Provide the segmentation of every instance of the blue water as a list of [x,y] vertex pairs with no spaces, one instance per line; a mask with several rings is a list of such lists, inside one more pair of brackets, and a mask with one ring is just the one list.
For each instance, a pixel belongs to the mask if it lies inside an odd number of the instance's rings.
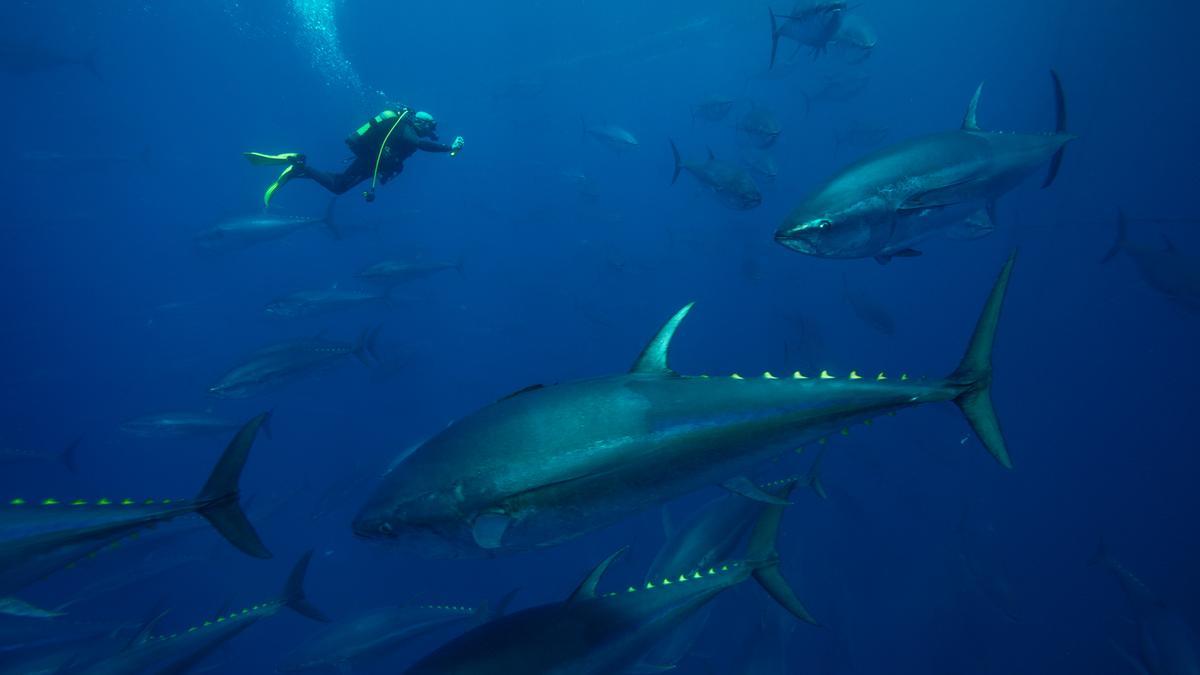
[[[676,339],[672,362],[681,373],[788,372],[795,368],[943,375],[956,364],[996,270],[1013,247],[1021,249],[996,347],[994,399],[1017,468],[999,468],[952,409],[916,409],[831,440],[823,467],[830,500],[803,495],[786,515],[780,547],[785,573],[824,627],[786,625],[787,673],[1129,673],[1110,643],[1135,644],[1126,603],[1112,577],[1086,563],[1098,540],[1195,626],[1200,624],[1193,419],[1199,319],[1147,288],[1128,259],[1101,267],[1119,205],[1139,217],[1194,217],[1199,136],[1194,121],[1197,5],[1183,2],[864,2],[853,9],[875,26],[879,44],[864,64],[804,52],[769,77],[767,2],[388,3],[375,0],[174,2],[7,3],[0,11],[2,43],[95,59],[97,73],[73,63],[30,73],[0,72],[1,314],[4,401],[0,445],[52,451],[82,434],[77,476],[50,465],[2,466],[0,497],[189,497],[199,486],[225,439],[145,441],[121,433],[120,422],[162,409],[210,410],[236,420],[274,409],[274,439],[257,441],[242,486],[257,508],[279,507],[258,528],[276,557],[267,563],[239,555],[208,531],[172,542],[169,551],[206,560],[144,581],[121,593],[71,608],[72,617],[136,620],[161,601],[174,628],[275,595],[294,558],[315,548],[308,595],[334,618],[387,603],[475,604],[520,586],[519,608],[564,598],[594,563],[626,543],[632,553],[610,573],[615,584],[640,578],[662,541],[660,514],[651,512],[551,549],[490,560],[428,561],[356,540],[347,525],[374,481],[359,484],[320,520],[310,516],[322,492],[354,475],[377,475],[395,455],[484,404],[532,383],[550,383],[624,371],[663,320],[688,300],[699,303]],[[1050,67],[1062,74],[1074,134],[1056,184],[1041,191],[1033,179],[1000,201],[998,232],[975,242],[937,240],[890,264],[808,258],[773,243],[773,230],[809,190],[867,150],[834,146],[833,134],[853,121],[888,128],[887,142],[958,126],[975,85],[986,80],[978,118],[984,128],[1040,132],[1054,126]],[[370,205],[353,190],[337,202],[337,220],[362,232],[337,241],[318,229],[223,256],[198,256],[191,237],[225,216],[256,213],[274,170],[247,165],[241,151],[304,151],[313,165],[336,170],[348,155],[343,137],[395,101],[436,113],[442,139],[466,138],[459,157],[418,153]],[[318,335],[347,342],[377,323],[392,367],[384,378],[354,362],[244,401],[212,400],[205,390],[242,356],[272,341]],[[671,187],[670,137],[688,154],[736,158],[742,145],[732,125],[754,103],[771,107],[784,129],[773,151],[781,170],[755,211],[723,210],[687,176]],[[400,287],[393,306],[280,323],[262,315],[266,302],[297,289],[356,286],[353,272],[384,257],[463,261],[464,269]],[[719,599],[705,638],[678,673],[737,673],[745,640],[768,609],[760,590],[746,586]],[[266,673],[316,625],[287,613],[253,627],[212,658],[221,673]],[[45,607],[67,602],[86,583],[148,563],[132,546],[62,572],[22,596]],[[851,101],[803,104],[826,74],[869,73],[868,87]],[[308,181],[281,189],[273,213],[320,214],[328,195]],[[1018,622],[1006,618],[971,579],[964,555],[1007,582]],[[581,134],[582,123],[621,125],[640,139],[639,148],[618,154]],[[1152,244],[1166,232],[1182,251],[1200,251],[1192,224],[1137,224],[1134,238]],[[871,329],[846,301],[846,283],[894,317],[893,336]],[[693,123],[688,106],[716,93],[738,99],[726,122]],[[668,506],[677,519],[719,493],[716,487]],[[376,672],[394,672],[437,642],[413,645]],[[804,470],[809,454],[768,469],[766,476]],[[595,184],[589,196],[562,172],[584,172]]]

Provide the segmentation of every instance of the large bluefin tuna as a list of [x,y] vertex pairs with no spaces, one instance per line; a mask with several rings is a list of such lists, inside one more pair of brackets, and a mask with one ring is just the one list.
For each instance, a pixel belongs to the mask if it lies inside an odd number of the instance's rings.
[[1067,133],[1064,97],[1060,80],[1052,70],[1057,110],[1056,132],[1036,134],[981,131],[975,117],[982,86],[976,90],[960,129],[919,137],[875,152],[835,174],[791,212],[774,235],[780,244],[805,254],[828,258],[874,258],[883,264],[895,256],[919,256],[913,245],[941,233],[967,237],[983,236],[994,228],[994,204],[1042,164],[1051,164],[1042,187],[1050,186],[1058,172],[1065,144],[1075,137]]
[[1123,252],[1132,260],[1145,283],[1172,301],[1193,312],[1200,312],[1200,258],[1180,252],[1171,240],[1165,238],[1163,247],[1155,247],[1130,241],[1127,234],[1128,220],[1124,212],[1118,211],[1117,236],[1112,246],[1101,262],[1107,263]]
[[1010,257],[993,288],[962,361],[948,377],[929,379],[851,373],[844,379],[825,373],[779,378],[767,373],[762,378],[682,376],[669,369],[667,355],[672,336],[691,308],[689,304],[673,316],[645,348],[629,373],[544,387],[532,386],[490,405],[447,427],[393,466],[356,517],[352,528],[361,537],[407,544],[424,555],[492,555],[521,549],[550,546],[704,487],[718,485],[758,500],[773,501],[745,477],[764,461],[877,416],[928,403],[952,401],[959,406],[989,452],[1005,467],[1012,466],[990,400],[992,344],[1013,262]]
[[84,675],[128,675],[132,673],[187,673],[236,636],[259,621],[276,615],[285,607],[315,621],[330,622],[323,612],[308,601],[303,584],[312,554],[311,550],[298,560],[288,577],[281,595],[276,598],[221,615],[179,631],[170,633],[153,633],[157,621],[150,622],[121,652],[98,659],[81,658],[64,671]]
[[627,672],[654,644],[723,592],[753,577],[782,607],[801,620],[811,620],[780,572],[775,543],[783,507],[776,504],[767,508],[757,521],[743,559],[702,566],[693,564],[658,579],[626,590],[600,593],[597,588],[604,574],[621,550],[598,565],[566,601],[526,609],[476,628],[436,650],[407,671],[408,675],[513,675],[597,675]]
[[1138,627],[1138,651],[1129,653],[1115,643],[1114,645],[1136,671],[1150,675],[1200,675],[1200,641],[1184,615],[1154,594],[1146,584],[1110,555],[1102,542],[1091,560],[1093,565],[1101,565],[1112,573],[1120,583]]
[[264,413],[251,420],[232,439],[198,495],[190,500],[141,500],[100,498],[96,501],[12,498],[0,505],[0,598],[9,595],[125,537],[188,514],[199,514],[237,548],[254,557],[266,558],[271,556],[240,508],[238,481],[256,434],[270,414]]
[[335,238],[341,238],[342,234],[333,218],[335,202],[331,200],[325,214],[319,217],[286,216],[263,214],[235,217],[223,220],[215,225],[201,232],[194,237],[195,246],[203,251],[222,252],[242,249],[264,242],[282,238],[297,232],[321,225]]
[[674,184],[682,170],[686,170],[702,185],[713,193],[722,204],[737,210],[748,210],[760,206],[763,197],[748,172],[737,164],[717,159],[710,149],[706,161],[700,162],[682,160],[674,142],[670,141],[674,162],[674,171],[671,182]]
[[337,365],[347,357],[353,356],[368,367],[378,360],[375,350],[379,328],[362,331],[357,343],[348,343],[315,338],[295,340],[270,345],[255,352],[224,374],[208,391],[211,395],[223,398],[246,398],[280,385]]

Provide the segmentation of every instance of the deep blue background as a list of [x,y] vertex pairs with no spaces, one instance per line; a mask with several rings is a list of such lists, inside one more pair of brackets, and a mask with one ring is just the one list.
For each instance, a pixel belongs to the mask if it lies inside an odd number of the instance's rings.
[[[1165,599],[1198,623],[1194,420],[1197,319],[1145,288],[1128,259],[1101,268],[1118,205],[1140,216],[1194,216],[1197,172],[1195,2],[865,2],[854,10],[875,24],[880,44],[863,66],[800,57],[787,73],[764,77],[769,46],[766,2],[404,3],[358,0],[335,3],[337,36],[304,29],[322,2],[172,2],[9,2],[0,11],[3,44],[32,44],[76,56],[95,50],[100,78],[77,66],[28,75],[0,73],[0,234],[3,445],[51,450],[83,433],[78,478],[15,469],[0,477],[4,495],[175,497],[196,490],[223,441],[145,442],[120,435],[119,422],[161,409],[205,409],[240,418],[274,407],[276,438],[257,444],[243,486],[262,505],[289,499],[260,529],[277,558],[268,564],[226,552],[208,532],[175,547],[215,559],[86,609],[100,616],[135,617],[166,592],[174,626],[274,594],[296,554],[317,547],[309,595],[331,614],[411,600],[474,604],[520,585],[520,606],[562,598],[592,564],[623,543],[634,545],[611,583],[640,578],[662,539],[656,512],[548,551],[491,561],[426,562],[354,541],[346,527],[364,487],[314,526],[308,513],[321,490],[347,476],[380,470],[393,455],[481,405],[523,386],[621,371],[663,320],[688,299],[699,303],[674,345],[680,372],[786,372],[796,367],[942,374],[955,365],[995,271],[1012,247],[1021,249],[997,347],[994,397],[1017,468],[1009,473],[994,464],[953,411],[915,410],[832,441],[824,465],[831,501],[802,498],[785,519],[784,570],[826,628],[789,627],[789,672],[1000,673],[1127,672],[1107,642],[1133,640],[1117,585],[1086,562],[1099,537]],[[1000,202],[1001,228],[988,240],[930,242],[923,257],[892,262],[816,260],[774,245],[773,229],[809,189],[862,151],[834,148],[833,132],[854,120],[889,127],[891,140],[957,126],[975,85],[986,79],[979,119],[984,128],[1035,131],[1053,126],[1049,67],[1062,73],[1075,134],[1056,185],[1040,192],[1033,180]],[[195,255],[190,238],[224,216],[255,211],[272,172],[243,162],[241,150],[303,150],[316,166],[336,168],[347,155],[342,138],[387,101],[403,101],[438,114],[442,135],[467,138],[461,156],[417,155],[371,206],[349,193],[336,207],[340,222],[378,230],[337,242],[317,230],[216,259]],[[775,110],[785,129],[774,151],[782,170],[759,210],[723,211],[686,178],[670,188],[669,136],[688,154],[737,155],[731,123],[693,125],[687,107],[711,93],[739,97],[731,122],[756,101]],[[205,390],[235,359],[272,340],[318,334],[345,340],[382,319],[388,352],[405,355],[406,367],[384,380],[353,364],[283,390],[238,403],[206,399]],[[280,324],[263,318],[263,304],[294,289],[353,286],[353,271],[384,256],[465,261],[465,269],[405,287],[397,308]],[[722,599],[703,652],[728,673],[761,611],[760,592],[748,586]],[[964,519],[987,540],[989,566],[1007,569],[1022,622],[1009,622],[980,595],[964,571],[958,529]],[[252,628],[223,654],[235,672],[264,672],[311,624],[291,615]],[[27,596],[54,604],[100,569],[136,567],[139,557],[120,553],[62,574]],[[802,104],[826,72],[868,71],[868,90],[848,103]],[[895,317],[895,336],[882,336],[857,318],[843,293],[843,277]],[[622,125],[641,139],[640,149],[619,155],[582,137],[581,121]],[[316,186],[296,181],[275,198],[280,213],[319,214],[327,198]],[[1200,251],[1200,238],[1188,225],[1143,225],[1134,238],[1155,243],[1164,229],[1185,250]],[[559,172],[581,169],[596,181],[600,197],[589,202]],[[717,491],[670,506],[678,518]],[[63,154],[61,162],[30,158],[45,150]],[[808,465],[788,458],[777,474]]]

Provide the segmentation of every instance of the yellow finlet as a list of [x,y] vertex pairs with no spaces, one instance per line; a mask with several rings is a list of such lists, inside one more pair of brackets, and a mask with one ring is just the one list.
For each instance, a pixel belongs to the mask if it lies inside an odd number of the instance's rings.
[[857,373],[857,371],[852,370],[849,376],[849,379],[854,380],[864,379]]
[[636,590],[633,586],[629,586],[631,587],[628,587],[627,592],[630,593],[636,592]]
[[840,430],[840,434],[844,436],[848,436],[849,434],[849,429],[848,427],[844,427]]
[[739,380],[743,380],[744,379],[741,375],[737,373],[733,373],[730,377],[731,377],[731,379]]
[[792,375],[792,379],[800,380],[809,379],[799,371],[794,371]]
[[822,437],[817,440],[819,445],[823,445],[827,444],[827,437]]
[[720,570],[724,572],[729,570],[729,566],[724,564]]
[[819,377],[823,380],[835,379],[834,376],[830,375],[827,370],[822,370]]
[[23,505],[26,503],[24,499],[18,498],[14,498],[8,503],[15,506]]
[[887,379],[886,375],[885,373],[881,371],[876,377],[876,381],[883,381]]
[[873,420],[869,418],[863,420],[863,424],[866,426],[869,426],[873,424]]
[[688,580],[687,576],[683,574],[681,574],[678,579],[678,582],[684,582]]
[[101,498],[95,503],[98,505],[109,505],[112,503],[110,499],[105,498]]
[[909,376],[906,374],[902,374],[900,378],[901,381],[905,381],[909,380]]
[[71,505],[76,506],[82,505],[86,505],[88,501],[80,499],[77,499],[73,501],[72,500]]
[[769,371],[765,371],[763,374],[764,379],[773,380],[779,379]]
[[131,499],[126,498],[121,500],[121,505],[131,505],[135,502]]
[[710,567],[708,571],[708,575],[714,575],[716,574],[716,570],[715,569]]
[[671,582],[669,578],[664,578],[661,585],[665,586],[667,585],[671,585],[672,582]]
[[700,579],[703,577],[702,576],[698,570],[696,571],[695,571],[692,577],[694,579]]
[[652,589],[655,587],[653,583],[648,581],[646,584],[645,589]]
[[60,503],[57,500],[53,498],[47,498],[42,501],[42,505],[56,505]]
[[796,448],[795,447],[794,452],[797,454],[803,454],[804,450],[804,446],[800,446]]

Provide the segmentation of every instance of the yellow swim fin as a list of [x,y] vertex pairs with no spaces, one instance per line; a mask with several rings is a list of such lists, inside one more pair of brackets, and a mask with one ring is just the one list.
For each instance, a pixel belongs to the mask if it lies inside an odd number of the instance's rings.
[[279,176],[266,190],[263,196],[264,207],[269,207],[270,202],[275,192],[292,178],[292,174],[296,165],[289,165],[283,170]]
[[304,156],[300,153],[289,152],[289,153],[270,154],[255,152],[244,152],[243,155],[252,164],[258,166],[270,166],[303,162]]

